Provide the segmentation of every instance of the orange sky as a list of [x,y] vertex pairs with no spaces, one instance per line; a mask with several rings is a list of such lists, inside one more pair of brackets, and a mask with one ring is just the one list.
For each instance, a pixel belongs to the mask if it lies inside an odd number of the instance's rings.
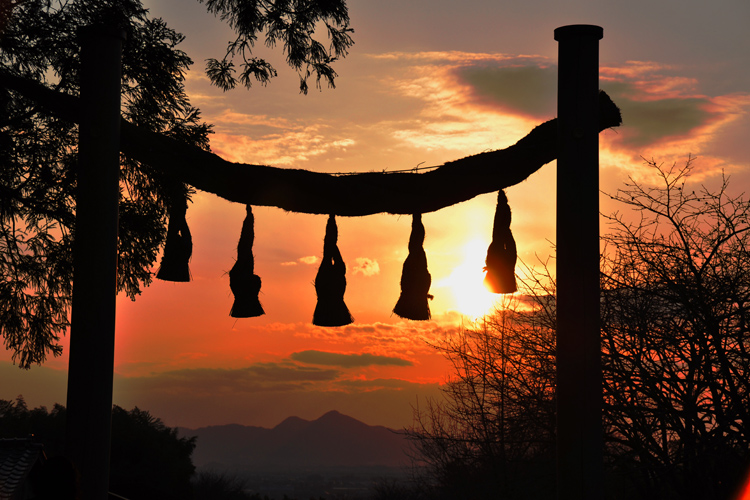
[[[688,64],[682,52],[663,47],[670,39],[679,44],[676,26],[659,35],[661,46],[630,30],[617,14],[580,10],[545,17],[532,26],[524,9],[505,11],[507,26],[530,26],[514,34],[478,35],[473,43],[467,26],[486,24],[485,2],[465,1],[459,14],[446,2],[444,16],[453,15],[464,36],[445,31],[436,13],[434,27],[415,16],[410,33],[402,16],[418,15],[407,8],[403,13],[377,13],[363,0],[350,3],[356,43],[349,57],[336,66],[338,89],[298,95],[296,76],[276,57],[280,76],[267,86],[224,93],[208,86],[200,61],[220,53],[228,37],[225,27],[194,5],[178,9],[172,0],[154,5],[154,13],[188,36],[183,48],[197,63],[187,79],[187,91],[215,131],[210,144],[216,153],[228,160],[331,172],[398,170],[434,165],[486,150],[508,147],[555,113],[556,43],[551,36],[553,28],[576,21],[603,25],[601,85],[623,110],[624,127],[601,134],[601,188],[612,193],[630,176],[649,181],[641,156],[678,164],[697,155],[695,180],[711,184],[724,169],[737,191],[747,186],[750,151],[746,143],[750,105],[747,70],[732,72],[719,61],[735,57],[720,45]],[[231,422],[272,427],[290,414],[310,419],[334,409],[369,423],[400,427],[411,423],[411,406],[438,393],[438,385],[451,375],[447,361],[431,346],[492,307],[491,298],[481,287],[483,261],[491,236],[495,197],[493,193],[423,217],[426,232],[425,248],[432,278],[431,322],[402,321],[390,313],[398,297],[401,267],[406,256],[411,218],[385,215],[338,219],[339,247],[348,267],[346,302],[356,322],[344,328],[319,328],[310,323],[315,304],[313,281],[321,255],[326,217],[286,213],[274,208],[255,208],[255,271],[263,280],[261,299],[266,316],[239,320],[228,317],[232,302],[227,273],[233,264],[245,208],[199,192],[186,213],[194,244],[191,284],[156,282],[134,302],[119,296],[115,366],[115,404],[146,409],[169,424],[193,427]],[[551,255],[555,232],[555,163],[506,191],[513,211],[513,229],[522,262],[533,265]],[[67,353],[25,373],[10,365],[10,352],[0,353],[1,399],[23,394],[31,405],[64,403]],[[602,212],[617,209],[602,195]],[[745,35],[737,50],[750,48]],[[731,12],[714,14],[734,19]]]

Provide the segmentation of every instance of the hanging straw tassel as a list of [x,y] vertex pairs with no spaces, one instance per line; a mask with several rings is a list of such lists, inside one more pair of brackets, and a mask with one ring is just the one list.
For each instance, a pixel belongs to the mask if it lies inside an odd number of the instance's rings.
[[319,268],[314,284],[318,299],[313,318],[313,324],[319,326],[342,326],[352,323],[353,319],[344,301],[344,295],[346,287],[346,267],[337,246],[338,232],[334,215],[330,215],[327,222],[324,243],[323,259]]
[[403,318],[414,320],[427,320],[431,317],[428,300],[434,297],[428,293],[431,283],[431,276],[428,272],[426,254],[423,248],[425,229],[421,220],[421,214],[413,214],[412,227],[408,245],[409,253],[403,265],[401,281],[401,294],[392,312]]
[[231,317],[238,318],[258,317],[265,314],[258,297],[261,287],[261,278],[254,274],[254,261],[252,249],[254,240],[254,219],[251,206],[246,205],[246,217],[243,222],[241,233],[237,247],[237,261],[229,272],[230,288],[235,298],[230,314]]
[[190,282],[189,262],[192,254],[192,238],[186,220],[187,201],[183,198],[171,206],[169,212],[169,218],[166,241],[159,270],[156,277],[161,280],[177,282]]
[[510,229],[511,217],[511,212],[505,192],[501,189],[498,194],[498,199],[493,228],[493,239],[488,249],[485,269],[487,273],[484,279],[486,286],[494,293],[514,293],[517,289],[514,271],[517,257],[516,250],[516,245]]

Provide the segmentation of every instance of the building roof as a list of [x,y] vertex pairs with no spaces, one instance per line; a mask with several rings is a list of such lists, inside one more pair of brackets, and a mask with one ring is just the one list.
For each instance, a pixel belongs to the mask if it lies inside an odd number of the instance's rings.
[[16,439],[0,439],[0,500],[10,500],[16,498],[16,494],[22,489],[29,474],[36,463],[44,457],[42,444],[33,442],[32,438],[18,438]]

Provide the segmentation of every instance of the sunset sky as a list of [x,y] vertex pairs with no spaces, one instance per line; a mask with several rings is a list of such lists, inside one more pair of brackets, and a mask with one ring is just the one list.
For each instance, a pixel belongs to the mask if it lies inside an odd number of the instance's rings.
[[[597,24],[605,29],[600,45],[600,85],[622,109],[624,126],[600,134],[601,190],[614,193],[630,176],[645,183],[653,180],[641,157],[671,164],[695,156],[694,183],[714,184],[724,171],[737,193],[750,188],[750,4],[745,0],[636,0],[614,2],[597,0],[500,2],[487,0],[349,0],[355,44],[347,58],[335,64],[337,88],[298,94],[298,76],[284,65],[282,51],[258,48],[280,72],[268,85],[225,92],[210,86],[203,72],[205,58],[222,56],[231,31],[194,0],[154,0],[145,2],[153,14],[187,36],[181,48],[196,62],[187,79],[188,95],[214,129],[211,149],[226,160],[330,172],[401,170],[438,164],[488,150],[506,148],[556,113],[557,44],[553,29],[568,24]],[[322,255],[326,217],[288,213],[276,208],[255,207],[255,271],[263,281],[261,300],[267,315],[247,320],[228,317],[232,302],[227,272],[233,265],[245,208],[199,191],[186,213],[193,238],[192,283],[155,282],[134,302],[118,296],[114,403],[148,410],[171,426],[195,427],[228,422],[271,427],[292,414],[310,420],[334,409],[368,423],[400,428],[412,422],[412,406],[438,394],[438,386],[451,375],[450,366],[432,346],[491,309],[493,297],[482,289],[484,259],[491,236],[496,194],[490,194],[422,217],[426,228],[425,249],[432,278],[432,321],[411,323],[390,313],[399,295],[400,272],[407,253],[411,217],[384,215],[338,219],[340,250],[347,266],[346,302],[356,322],[343,328],[320,328],[310,324],[317,297],[312,284]],[[521,262],[532,266],[550,257],[555,235],[555,163],[506,191],[513,211],[513,230]],[[23,394],[31,406],[65,403],[68,338],[63,355],[25,372],[10,364],[11,352],[0,352],[0,400]],[[602,212],[620,209],[602,195]]]

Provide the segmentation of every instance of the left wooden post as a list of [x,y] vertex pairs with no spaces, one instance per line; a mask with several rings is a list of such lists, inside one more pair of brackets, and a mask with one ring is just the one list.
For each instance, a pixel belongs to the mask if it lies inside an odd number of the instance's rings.
[[106,500],[108,496],[113,369],[114,360],[119,182],[120,104],[122,47],[126,35],[121,29],[101,26],[89,26],[80,30],[80,96],[82,115],[79,132],[73,283],[68,379],[66,429],[66,453],[80,474],[80,499],[85,500]]

